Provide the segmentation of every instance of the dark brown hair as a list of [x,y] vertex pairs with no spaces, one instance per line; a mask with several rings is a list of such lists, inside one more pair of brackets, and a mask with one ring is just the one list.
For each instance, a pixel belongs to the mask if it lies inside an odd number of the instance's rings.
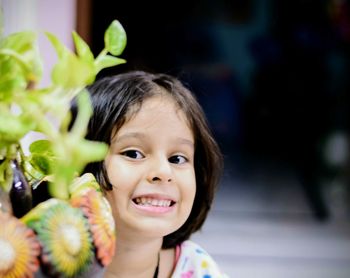
[[[221,175],[222,167],[222,156],[218,146],[214,139],[210,130],[204,112],[192,93],[176,78],[166,74],[154,74],[141,71],[133,71],[113,76],[105,77],[98,80],[87,88],[90,94],[93,108],[93,114],[90,120],[86,138],[91,140],[104,142],[110,145],[111,139],[114,134],[129,118],[131,113],[138,113],[134,108],[140,108],[144,100],[151,97],[160,92],[165,93],[170,96],[184,113],[193,132],[195,141],[194,165],[195,169],[197,190],[192,210],[186,222],[176,231],[164,237],[163,248],[172,248],[190,237],[191,234],[201,228],[211,207],[215,191]],[[94,175],[104,191],[112,190],[103,161],[100,162],[88,164],[83,172],[90,172]]]

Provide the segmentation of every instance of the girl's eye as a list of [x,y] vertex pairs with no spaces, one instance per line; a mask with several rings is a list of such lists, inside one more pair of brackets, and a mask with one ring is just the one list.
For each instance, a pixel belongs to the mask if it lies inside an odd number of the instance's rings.
[[144,158],[144,156],[140,151],[134,150],[128,150],[121,153],[121,154],[127,157],[134,159],[140,159]]
[[167,160],[171,163],[176,164],[182,164],[188,161],[187,158],[186,158],[183,156],[180,155],[176,155],[171,157]]

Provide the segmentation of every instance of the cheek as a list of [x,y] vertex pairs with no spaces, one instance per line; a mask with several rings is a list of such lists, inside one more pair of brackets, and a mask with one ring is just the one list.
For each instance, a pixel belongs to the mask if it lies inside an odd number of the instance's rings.
[[189,174],[182,177],[182,193],[183,197],[190,206],[192,207],[194,201],[197,188],[196,187],[196,181],[195,176],[193,172],[189,173]]
[[127,197],[125,197],[123,196],[124,192],[121,191],[117,188],[113,188],[113,190],[107,192],[106,194],[106,198],[111,206],[114,219],[117,222],[123,212],[127,206]]
[[118,158],[113,158],[113,157],[105,161],[106,169],[109,180],[113,187],[116,187],[121,189],[124,188],[127,183],[125,181],[129,181],[130,184],[130,177],[134,177],[131,173],[130,169],[123,164],[118,161]]
[[180,211],[181,211],[182,218],[178,220],[181,222],[179,227],[178,228],[182,226],[186,221],[190,215],[193,208],[196,192],[197,188],[196,187],[196,182],[195,178],[189,177],[188,178],[184,180],[183,186],[181,191],[182,199],[182,203]]
[[135,175],[135,173],[130,170],[130,167],[126,167],[125,164],[118,162],[118,158],[111,156],[113,157],[106,161],[106,169],[109,180],[112,186],[112,190],[107,192],[107,198],[113,208],[115,217],[121,211],[127,207],[130,200],[130,196],[131,196],[134,189],[134,186],[137,182],[137,178]]
[[115,193],[115,189],[112,190],[108,191],[107,191],[105,196],[107,200],[111,207],[114,219],[115,219],[117,209],[116,206],[116,202],[114,194]]
[[194,179],[193,184],[193,185],[191,189],[191,195],[190,193],[191,198],[191,201],[192,205],[193,205],[195,198],[197,188],[196,186],[196,182]]

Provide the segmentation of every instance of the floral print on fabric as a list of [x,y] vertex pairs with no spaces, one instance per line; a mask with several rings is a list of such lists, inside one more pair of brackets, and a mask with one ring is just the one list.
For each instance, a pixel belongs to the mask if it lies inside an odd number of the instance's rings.
[[197,244],[188,240],[183,242],[180,247],[181,251],[180,256],[178,259],[172,278],[228,278],[228,276],[222,273],[216,263],[210,255],[201,247]]

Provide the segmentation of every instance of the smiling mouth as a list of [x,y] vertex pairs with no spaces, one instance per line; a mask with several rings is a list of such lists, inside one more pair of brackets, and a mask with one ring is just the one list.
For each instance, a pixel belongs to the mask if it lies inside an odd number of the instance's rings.
[[161,199],[157,199],[146,197],[138,197],[133,199],[133,202],[138,205],[142,206],[155,207],[170,207],[174,205],[175,203],[174,201],[170,200]]

